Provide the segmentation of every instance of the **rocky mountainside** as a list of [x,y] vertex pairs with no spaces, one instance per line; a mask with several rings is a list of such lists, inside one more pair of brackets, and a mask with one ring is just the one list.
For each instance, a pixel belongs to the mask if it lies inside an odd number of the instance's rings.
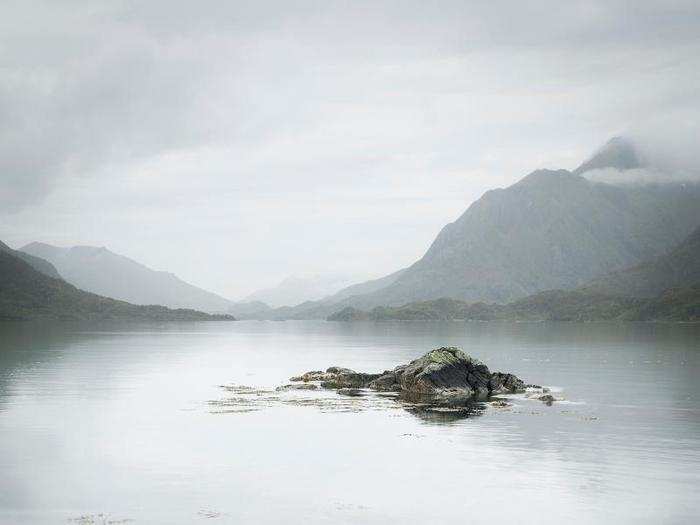
[[137,304],[156,304],[174,308],[189,308],[209,312],[227,312],[232,303],[224,298],[183,281],[171,273],[153,270],[133,260],[115,253],[103,247],[79,246],[63,248],[41,243],[32,243],[20,249],[24,253],[45,259],[53,264],[64,279],[80,289],[100,295]]
[[226,316],[213,316],[199,311],[183,309],[174,310],[161,306],[139,306],[85,292],[60,279],[50,277],[38,271],[23,259],[7,251],[0,250],[0,320],[58,319],[63,320],[133,320],[156,321],[234,319]]
[[654,297],[671,288],[681,288],[693,285],[700,285],[700,226],[679,245],[664,255],[628,269],[612,273],[597,279],[584,286],[584,290],[611,295],[634,297]]

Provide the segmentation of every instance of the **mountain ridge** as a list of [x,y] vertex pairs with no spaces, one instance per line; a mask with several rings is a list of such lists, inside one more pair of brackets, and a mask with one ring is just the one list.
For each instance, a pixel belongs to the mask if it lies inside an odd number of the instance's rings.
[[545,289],[574,288],[597,276],[641,262],[663,252],[686,236],[692,228],[700,224],[700,185],[664,185],[621,187],[593,182],[565,170],[537,170],[506,189],[491,190],[474,203],[456,220],[443,228],[424,255],[387,287],[354,299],[355,305],[396,305],[412,301],[451,297],[467,301],[484,301],[507,302]]
[[[634,183],[615,183],[614,173],[645,167],[645,159],[631,139],[614,137],[574,170],[535,170],[508,187],[489,190],[473,203],[454,221],[444,226],[421,258],[407,268],[381,278],[351,286],[321,300],[272,310],[260,314],[258,318],[324,318],[346,307],[368,310],[378,306],[393,306],[448,297],[468,302],[487,302],[508,303],[542,291],[557,289],[572,290],[602,276],[641,264],[663,254],[678,244],[700,224],[700,183],[674,180]],[[612,183],[588,179],[588,172],[610,168]]]
[[226,320],[233,320],[232,316],[217,316],[189,309],[171,309],[157,305],[136,305],[83,291],[63,280],[50,277],[38,271],[23,259],[5,250],[0,250],[0,320],[118,320],[161,321]]
[[328,317],[329,320],[346,321],[369,320],[491,320],[545,321],[550,320],[581,321],[603,321],[614,320],[637,321],[666,321],[695,322],[700,321],[700,226],[681,243],[665,254],[640,265],[599,278],[574,290],[550,290],[537,293],[507,304],[499,304],[480,302],[473,303],[447,298],[409,303],[396,307],[378,306],[369,311],[364,311],[351,307],[346,307]]
[[36,270],[51,278],[62,279],[61,275],[59,274],[54,265],[44,259],[21,251],[12,249],[8,245],[1,241],[0,242],[0,251],[6,252],[20,258],[29,264]]
[[159,304],[173,308],[190,308],[210,312],[227,312],[232,302],[218,295],[195,286],[180,279],[171,272],[154,270],[134,260],[111,251],[105,247],[83,246],[59,247],[44,243],[34,242],[20,248],[22,252],[48,260],[56,267],[65,280],[85,291],[135,304]]

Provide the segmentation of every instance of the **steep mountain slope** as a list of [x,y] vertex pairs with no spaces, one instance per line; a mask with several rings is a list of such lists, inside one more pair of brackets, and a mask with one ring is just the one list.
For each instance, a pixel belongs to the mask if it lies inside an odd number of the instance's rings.
[[231,304],[229,300],[185,282],[169,272],[156,271],[126,257],[114,253],[105,248],[86,246],[77,246],[70,248],[62,248],[40,243],[32,243],[20,249],[22,252],[42,258],[51,262],[65,280],[83,290],[135,304],[158,304],[173,308],[190,308],[208,312],[227,312]]
[[52,278],[36,270],[27,262],[7,251],[0,251],[0,320],[60,319],[65,320],[104,320],[111,319],[160,321],[189,320],[234,319],[230,317],[215,316],[192,310],[173,310],[160,306],[138,306],[82,291],[60,279]]
[[4,243],[0,241],[0,252],[4,252],[9,253],[25,261],[36,270],[52,278],[61,279],[61,277],[55,267],[49,262],[43,259],[11,248]]
[[685,287],[692,285],[700,285],[700,226],[679,245],[666,254],[631,268],[609,274],[597,279],[581,288],[586,291],[601,293],[612,295],[634,297],[654,297],[669,289]]
[[448,297],[469,301],[490,301],[504,303],[544,290],[574,288],[599,275],[635,264],[660,254],[677,244],[700,223],[700,186],[696,184],[633,185],[621,186],[590,182],[581,176],[565,171],[538,170],[509,188],[490,191],[469,207],[459,219],[442,230],[424,257],[402,273],[394,283],[373,293],[355,297],[348,305],[361,308],[398,305],[410,302]]
[[473,303],[447,298],[409,303],[395,307],[379,306],[367,311],[351,307],[346,307],[329,316],[328,320],[345,321],[368,320],[553,320],[580,321],[632,320],[641,321],[700,321],[700,226],[679,245],[664,255],[637,266],[609,274],[574,290],[551,290],[537,293],[504,305],[480,302]]

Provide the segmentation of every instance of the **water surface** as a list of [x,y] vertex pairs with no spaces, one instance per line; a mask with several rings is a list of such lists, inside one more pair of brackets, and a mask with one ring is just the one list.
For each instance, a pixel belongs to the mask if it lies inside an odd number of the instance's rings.
[[[700,329],[698,325],[433,323],[238,322],[170,324],[0,324],[0,523],[163,523],[421,523],[697,523],[700,519]],[[443,345],[458,345],[496,370],[514,372],[528,382],[551,386],[566,400],[548,407],[538,401],[516,398],[511,409],[486,408],[480,416],[457,418],[412,413],[390,404],[372,408],[362,401],[356,410],[338,410],[332,405],[307,406],[279,403],[246,413],[216,413],[210,402],[226,397],[219,385],[234,384],[273,389],[300,372],[338,364],[364,371],[382,371]]]

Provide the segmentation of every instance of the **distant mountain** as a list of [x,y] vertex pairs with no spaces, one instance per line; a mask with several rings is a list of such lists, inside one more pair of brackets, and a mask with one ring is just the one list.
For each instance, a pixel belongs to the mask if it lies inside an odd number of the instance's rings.
[[377,291],[356,297],[346,305],[362,308],[398,305],[416,301],[450,297],[470,302],[479,301],[506,303],[543,290],[574,288],[599,275],[630,266],[660,254],[679,242],[700,224],[700,184],[668,184],[617,186],[593,182],[567,171],[538,170],[507,189],[489,191],[469,208],[457,221],[444,227],[423,258],[407,269],[391,284]]
[[38,271],[27,262],[10,251],[0,250],[0,320],[21,320],[44,319],[75,320],[133,320],[156,321],[234,319],[228,316],[214,316],[201,312],[186,309],[172,310],[162,306],[139,306],[85,292],[62,280],[50,277]]
[[349,279],[342,276],[313,275],[309,276],[292,276],[285,279],[276,286],[254,292],[245,298],[244,302],[262,302],[274,308],[297,305],[304,302],[318,300],[335,293],[349,284]]
[[700,184],[670,179],[665,183],[613,184],[587,179],[591,171],[609,169],[612,175],[646,166],[644,156],[638,153],[632,141],[617,136],[573,172],[562,170],[537,170],[507,188],[488,191],[468,208],[460,218],[444,227],[422,258],[411,266],[384,278],[351,287],[320,301],[308,302],[289,308],[275,309],[264,315],[268,318],[324,318],[348,307],[367,311],[378,306],[396,306],[448,297],[466,302],[509,303],[547,290],[576,288],[599,276],[636,265],[664,253],[679,243],[700,224]]
[[537,293],[505,305],[481,302],[471,303],[454,299],[444,298],[427,301],[413,302],[396,307],[379,306],[367,311],[351,307],[346,307],[329,316],[329,320],[343,321],[376,320],[522,320],[532,321],[553,320],[580,321],[632,320],[645,321],[700,321],[700,226],[680,244],[667,253],[648,262],[631,268],[606,275],[574,290],[552,290]]
[[323,299],[323,303],[337,303],[352,297],[372,293],[392,284],[407,270],[404,268],[384,277],[371,280],[348,286],[342,289],[334,294]]
[[173,308],[189,308],[209,312],[227,312],[231,304],[229,300],[185,282],[171,273],[153,270],[131,259],[114,253],[103,247],[79,246],[64,248],[36,242],[21,248],[22,252],[50,261],[65,280],[82,290],[136,304],[158,304]]
[[[346,287],[333,294],[318,300],[305,301],[293,306],[283,306],[275,308],[268,307],[258,308],[245,306],[244,308],[234,307],[228,311],[240,319],[278,320],[291,319],[323,319],[343,308],[347,304],[353,302],[369,293],[380,289],[394,282],[406,269],[402,269],[384,277],[355,284]],[[253,305],[257,303],[237,303],[245,305]]]
[[238,318],[245,318],[254,317],[257,315],[263,315],[273,309],[270,306],[260,301],[242,301],[240,302],[233,302],[228,309],[228,313],[237,317]]
[[36,270],[52,278],[61,279],[61,277],[55,267],[49,262],[43,259],[11,248],[4,243],[0,241],[0,252],[9,253],[20,258],[29,264]]
[[699,227],[679,245],[666,254],[631,268],[609,274],[593,281],[584,286],[583,290],[612,295],[634,297],[654,297],[669,289],[685,287],[696,284],[700,285],[700,227]]

